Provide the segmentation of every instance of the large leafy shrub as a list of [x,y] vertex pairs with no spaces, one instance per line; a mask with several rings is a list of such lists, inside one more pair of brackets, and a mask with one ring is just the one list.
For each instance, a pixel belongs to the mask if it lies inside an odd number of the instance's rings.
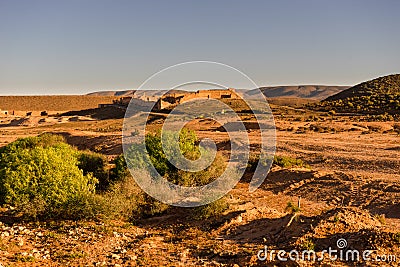
[[[150,133],[146,135],[145,143],[147,152],[147,156],[140,148],[140,146],[134,144],[127,150],[127,166],[135,168],[141,168],[149,170],[148,161],[143,157],[147,157],[156,170],[162,177],[175,184],[183,186],[200,186],[208,184],[219,177],[225,171],[226,165],[223,157],[217,153],[215,158],[211,165],[203,170],[195,172],[180,170],[169,161],[163,149],[161,133]],[[164,146],[168,154],[178,153],[174,149],[170,142],[174,141],[177,134],[179,134],[179,146],[180,152],[186,158],[190,160],[197,160],[201,155],[208,158],[212,155],[210,151],[198,145],[198,139],[195,132],[185,129],[180,132],[164,132],[166,142]],[[142,214],[146,217],[161,213],[168,207],[148,195],[142,192],[143,196],[139,197],[138,214]],[[193,210],[194,218],[202,219],[217,215],[223,212],[228,206],[226,202],[225,197],[215,202],[202,207],[197,208]],[[121,169],[118,173],[122,173]],[[125,165],[121,164],[120,167]]]
[[161,133],[150,133],[146,135],[145,143],[147,152],[145,153],[140,150],[139,146],[134,144],[127,152],[127,160],[130,167],[150,170],[148,164],[149,162],[144,159],[147,153],[151,163],[159,174],[171,182],[183,186],[199,186],[207,184],[222,175],[225,169],[225,162],[222,156],[217,153],[216,157],[210,166],[203,170],[195,172],[180,170],[169,161],[166,154],[174,155],[176,152],[171,144],[175,139],[175,135],[179,134],[179,146],[180,152],[187,160],[195,160],[202,156],[207,158],[212,156],[211,152],[205,148],[200,147],[198,144],[198,138],[194,132],[186,129],[183,129],[180,133],[172,132],[164,132],[166,142],[164,146],[168,151],[164,152],[162,143]]
[[63,142],[62,137],[47,135],[41,135],[43,136],[20,139],[8,145],[0,150],[0,203],[11,205],[33,217],[42,216],[54,217],[59,215],[78,203],[82,203],[82,199],[86,199],[93,195],[97,181],[91,173],[84,174],[82,170],[78,167],[80,153],[75,149]]

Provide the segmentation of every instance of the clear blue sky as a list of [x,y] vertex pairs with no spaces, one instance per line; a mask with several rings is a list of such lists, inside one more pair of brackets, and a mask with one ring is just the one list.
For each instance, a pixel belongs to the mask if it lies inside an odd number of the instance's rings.
[[190,60],[209,60],[227,64],[247,73],[259,86],[297,84],[327,84],[350,85],[376,77],[392,73],[400,73],[400,0],[387,0],[283,1],[250,1],[220,0],[184,1],[64,0],[0,0],[0,94],[78,94],[98,90],[136,88],[151,75],[165,67]]

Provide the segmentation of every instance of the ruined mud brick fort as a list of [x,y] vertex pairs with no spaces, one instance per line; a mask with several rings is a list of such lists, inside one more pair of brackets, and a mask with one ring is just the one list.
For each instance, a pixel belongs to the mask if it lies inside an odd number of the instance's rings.
[[174,93],[168,94],[165,95],[158,100],[156,104],[156,109],[158,110],[171,109],[180,104],[190,100],[198,98],[219,99],[241,99],[241,97],[236,93],[234,89],[230,88],[228,89],[223,89],[203,90],[199,90],[196,92]]

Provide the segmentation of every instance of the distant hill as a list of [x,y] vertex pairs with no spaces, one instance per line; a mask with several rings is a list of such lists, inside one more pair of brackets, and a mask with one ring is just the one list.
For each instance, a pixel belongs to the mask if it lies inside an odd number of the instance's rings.
[[126,90],[122,91],[100,91],[87,94],[89,96],[117,96],[121,97],[126,96],[132,96],[137,91],[135,90]]
[[345,112],[369,114],[400,114],[400,74],[390,75],[381,77],[361,83],[339,93],[329,97],[316,106],[318,108],[324,110],[334,110],[338,112]]
[[[283,97],[288,98],[301,98],[321,100],[349,88],[349,86],[337,86],[315,85],[302,85],[298,86],[284,86],[262,87],[260,89],[266,97],[271,98]],[[94,96],[117,96],[121,97],[126,96],[133,96],[140,97],[144,95],[149,96],[160,96],[164,94],[167,90],[127,90],[123,91],[104,91],[94,92],[87,95]],[[238,89],[237,92],[246,96],[251,97],[252,95],[256,95],[257,90],[252,90]],[[174,92],[186,92],[181,90],[171,90]]]
[[[265,87],[261,87],[260,89],[266,97],[271,98],[281,97],[300,98],[312,99],[321,100],[349,88],[349,86],[338,86],[316,85],[300,85],[298,86],[281,86]],[[251,90],[245,94],[251,95]]]

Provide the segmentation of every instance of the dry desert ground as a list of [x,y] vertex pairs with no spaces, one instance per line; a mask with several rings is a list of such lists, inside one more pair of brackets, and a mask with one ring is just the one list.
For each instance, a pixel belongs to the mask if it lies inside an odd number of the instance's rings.
[[[363,122],[347,116],[328,116],[310,111],[273,104],[277,134],[277,155],[302,160],[306,165],[287,167],[273,166],[262,186],[253,193],[249,193],[248,186],[251,173],[247,173],[229,195],[229,209],[219,216],[203,220],[187,219],[191,209],[173,208],[162,215],[133,222],[114,220],[55,221],[25,222],[9,216],[5,208],[0,215],[0,266],[397,266],[400,261],[400,137],[396,122]],[[119,115],[99,119],[87,113],[78,114],[39,116],[2,116],[0,124],[0,147],[19,138],[47,133],[62,134],[68,143],[80,149],[87,149],[106,155],[110,160],[122,153],[121,140],[123,118]],[[318,253],[330,246],[336,249],[336,241],[343,237],[348,243],[348,248],[361,250],[372,249],[374,256],[385,255],[397,255],[397,264],[391,257],[385,262],[370,261],[350,262],[325,259],[321,262],[303,261],[262,261],[257,258],[257,253],[264,248],[289,251],[293,249],[315,249]],[[225,133],[216,131],[207,119],[198,119],[192,126],[200,138],[212,136],[217,143],[224,143],[227,138]],[[289,202],[297,204],[300,198],[301,208],[293,221],[293,212],[286,210]],[[250,140],[257,146],[257,129],[249,132]],[[152,126],[157,129],[159,121],[154,121]]]

